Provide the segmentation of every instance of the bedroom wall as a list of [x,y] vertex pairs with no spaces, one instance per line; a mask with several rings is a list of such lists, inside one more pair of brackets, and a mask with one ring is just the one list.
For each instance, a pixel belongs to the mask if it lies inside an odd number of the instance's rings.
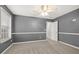
[[14,17],[13,24],[13,28],[12,33],[14,41],[15,42],[21,42],[28,41],[41,40],[45,40],[46,38],[46,25],[47,19],[37,18],[33,17],[23,16],[15,15]]
[[79,9],[75,10],[69,13],[57,18],[56,20],[60,21],[59,22],[59,40],[69,44],[74,45],[79,47]]

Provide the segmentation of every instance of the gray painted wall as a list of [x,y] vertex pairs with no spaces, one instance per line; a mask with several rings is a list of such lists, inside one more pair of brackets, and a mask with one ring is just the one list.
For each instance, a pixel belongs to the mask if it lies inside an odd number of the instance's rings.
[[21,32],[45,32],[46,24],[46,19],[35,18],[33,17],[20,16],[15,16],[14,19],[14,33]]
[[[21,33],[34,32],[46,32],[46,25],[47,19],[37,18],[33,17],[29,17],[16,15],[15,17],[14,15],[13,26],[13,31],[12,29],[13,33]],[[39,40],[43,40],[46,39],[46,33],[39,33],[35,34],[13,34],[13,36],[14,42],[18,42],[29,41]]]
[[14,38],[14,42],[21,42],[30,41],[41,40],[45,40],[46,38],[46,34],[44,33],[42,34],[20,34],[14,35],[13,40]]
[[[0,54],[2,52],[12,43],[11,40],[9,40],[3,43],[0,43]],[[12,15],[12,14],[6,6],[2,5],[0,5],[0,7],[2,7],[8,12]],[[0,15],[1,15],[1,14],[0,13]]]
[[[79,9],[78,9],[76,10],[75,10],[71,12],[60,17],[55,20],[58,20],[59,22],[59,32],[70,33],[79,33]],[[65,42],[79,47],[79,36],[78,35],[64,34],[59,34],[59,40]],[[76,21],[74,22],[71,20],[76,19]]]
[[59,40],[63,41],[64,42],[72,45],[77,46],[79,47],[79,35],[73,35],[63,34],[59,34]]
[[[79,33],[79,9],[76,10],[65,15],[58,18],[59,22],[59,32],[66,32],[75,33]],[[71,20],[75,19],[78,20],[74,22]]]
[[11,40],[9,40],[3,43],[0,43],[0,53],[2,53],[8,46],[12,44]]

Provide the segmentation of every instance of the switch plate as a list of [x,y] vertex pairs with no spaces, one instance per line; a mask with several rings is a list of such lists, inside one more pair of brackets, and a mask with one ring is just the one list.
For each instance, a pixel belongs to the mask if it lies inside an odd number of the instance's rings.
[[72,19],[73,22],[77,21],[75,20],[77,19]]

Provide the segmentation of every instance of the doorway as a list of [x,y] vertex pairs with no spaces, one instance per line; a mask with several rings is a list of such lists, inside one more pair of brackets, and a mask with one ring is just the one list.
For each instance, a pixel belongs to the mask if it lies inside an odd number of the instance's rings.
[[49,21],[45,24],[47,24],[46,27],[46,39],[55,40],[53,41],[58,41],[58,21],[54,21],[54,22]]

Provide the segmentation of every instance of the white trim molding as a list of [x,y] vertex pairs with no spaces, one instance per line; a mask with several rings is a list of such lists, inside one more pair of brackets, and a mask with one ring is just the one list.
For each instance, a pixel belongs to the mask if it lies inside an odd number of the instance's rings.
[[79,49],[79,47],[66,43],[65,42],[59,41],[60,43],[64,44],[73,48]]
[[[2,28],[0,28],[2,35],[0,42],[1,43],[8,41],[10,38],[11,40],[11,19],[12,21],[11,17],[12,18],[11,14],[7,11],[6,10],[5,8],[1,7],[0,6],[1,10],[1,18],[0,22],[1,20],[0,24],[1,22],[0,27]],[[7,31],[1,31],[3,30],[9,30]],[[1,35],[0,34],[0,36],[1,36]]]
[[42,41],[46,41],[46,39],[44,40],[38,40],[32,41],[20,42],[12,43],[14,44],[18,44],[27,43],[38,42]]
[[38,34],[47,33],[45,32],[24,32],[20,33],[11,33],[14,34]]
[[59,32],[59,34],[63,34],[74,35],[79,35],[79,33],[71,33],[63,32]]

